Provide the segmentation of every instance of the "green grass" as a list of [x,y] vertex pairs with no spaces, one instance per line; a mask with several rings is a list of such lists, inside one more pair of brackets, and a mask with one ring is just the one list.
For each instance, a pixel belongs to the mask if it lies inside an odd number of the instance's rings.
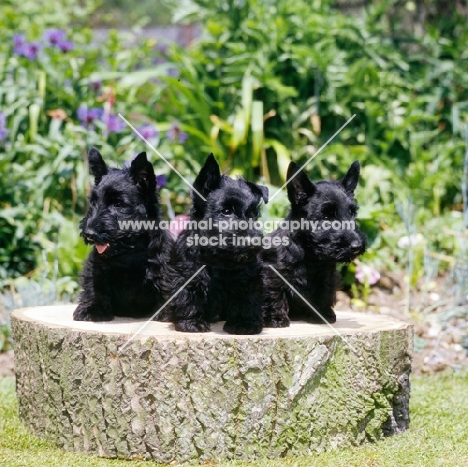
[[[455,467],[468,466],[468,377],[468,375],[430,377],[413,379],[412,384],[411,411],[411,426],[408,432],[379,442],[352,449],[347,449],[306,457],[281,459],[277,461],[266,460],[253,463],[234,462],[218,464],[225,467],[253,465],[259,467],[337,467],[341,466],[378,467],[382,466]],[[17,414],[17,402],[14,391],[14,378],[2,378],[0,382],[0,466],[5,467],[52,467],[75,466],[79,467],[98,466],[122,466],[131,467],[156,465],[152,462],[108,460],[81,454],[68,453],[56,448],[50,443],[33,436],[20,424]]]

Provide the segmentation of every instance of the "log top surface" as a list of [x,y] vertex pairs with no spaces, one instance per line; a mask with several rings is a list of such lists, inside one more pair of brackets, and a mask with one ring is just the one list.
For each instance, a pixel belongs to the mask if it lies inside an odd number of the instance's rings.
[[[159,338],[182,339],[199,339],[222,338],[226,339],[263,338],[277,338],[316,337],[340,334],[345,335],[359,334],[365,332],[375,332],[405,329],[411,325],[384,315],[345,311],[337,311],[337,322],[333,324],[333,328],[325,324],[312,324],[301,321],[293,321],[289,328],[265,328],[261,334],[253,336],[243,336],[226,334],[222,329],[224,322],[219,322],[211,325],[211,331],[207,333],[184,333],[176,332],[172,324],[163,322],[151,321],[138,333],[142,336],[153,336]],[[74,322],[72,317],[76,304],[68,305],[46,306],[32,307],[15,310],[12,315],[15,319],[37,323],[52,328],[63,328],[81,332],[107,334],[132,335],[139,330],[148,321],[144,319],[117,318],[109,322]]]

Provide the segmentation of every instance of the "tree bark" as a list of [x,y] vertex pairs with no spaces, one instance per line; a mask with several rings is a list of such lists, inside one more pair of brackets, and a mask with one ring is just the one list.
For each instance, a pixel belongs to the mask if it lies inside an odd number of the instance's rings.
[[152,322],[123,349],[119,350],[145,320],[118,319],[108,323],[73,322],[72,317],[73,305],[29,308],[15,311],[11,316],[15,343],[15,362],[20,419],[35,433],[53,440],[64,449],[93,453],[107,457],[152,459],[158,462],[272,458],[296,455],[355,445],[404,431],[409,425],[409,379],[413,333],[410,325],[382,316],[338,311],[338,320],[334,327],[343,337],[338,336],[329,326],[293,322],[290,328],[266,330],[259,336],[232,336],[222,332],[222,323],[215,324],[209,334],[178,334],[169,323]]

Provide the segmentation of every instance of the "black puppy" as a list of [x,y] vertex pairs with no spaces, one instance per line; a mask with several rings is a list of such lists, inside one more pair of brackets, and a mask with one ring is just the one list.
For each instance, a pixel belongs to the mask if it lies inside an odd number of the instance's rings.
[[[224,331],[233,334],[257,334],[262,331],[261,284],[259,253],[262,243],[262,232],[251,224],[258,219],[261,201],[268,202],[268,188],[240,179],[233,179],[220,173],[219,165],[212,154],[210,154],[195,181],[192,196],[193,205],[188,226],[179,236],[176,241],[170,274],[166,275],[167,295],[171,296],[180,291],[169,304],[169,316],[177,331],[190,332],[209,332],[211,322],[225,319]],[[205,267],[184,287],[182,286],[203,266]]]
[[96,179],[90,195],[88,212],[80,224],[81,234],[87,244],[93,244],[94,248],[86,260],[81,278],[83,290],[79,297],[79,304],[74,312],[73,319],[79,321],[110,321],[116,316],[138,317],[149,316],[163,304],[160,284],[165,266],[169,260],[173,241],[168,232],[151,228],[151,223],[156,223],[159,219],[156,180],[153,167],[146,157],[146,153],[140,153],[132,162],[129,168],[119,169],[108,168],[97,149],[92,148],[88,155],[90,170]]
[[[289,228],[280,228],[269,235],[273,238],[281,237],[281,242],[277,239],[279,246],[262,251],[264,266],[262,271],[264,292],[264,325],[270,327],[288,327],[291,319],[301,319],[314,323],[324,323],[323,319],[301,298],[299,294],[329,323],[335,323],[336,317],[333,307],[336,301],[336,291],[338,284],[336,266],[338,262],[348,263],[365,251],[366,241],[365,235],[356,228],[355,219],[358,207],[354,197],[354,192],[358,182],[360,168],[359,161],[354,161],[342,181],[323,181],[316,183],[311,182],[303,171],[292,161],[289,166],[287,176],[288,180],[295,175],[288,185],[288,195],[291,205],[290,212],[286,218],[289,223]],[[270,266],[274,267],[283,277],[282,279]]]

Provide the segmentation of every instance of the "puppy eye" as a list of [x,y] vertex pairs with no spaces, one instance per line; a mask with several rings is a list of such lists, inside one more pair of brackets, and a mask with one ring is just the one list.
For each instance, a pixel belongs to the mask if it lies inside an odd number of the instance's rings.
[[225,208],[222,210],[222,214],[225,215],[229,215],[233,214],[233,209],[231,208]]
[[124,202],[119,200],[114,202],[113,201],[113,206],[118,208],[122,208],[126,206]]
[[322,211],[322,215],[324,219],[327,219],[335,217],[335,211],[334,207],[325,207]]

